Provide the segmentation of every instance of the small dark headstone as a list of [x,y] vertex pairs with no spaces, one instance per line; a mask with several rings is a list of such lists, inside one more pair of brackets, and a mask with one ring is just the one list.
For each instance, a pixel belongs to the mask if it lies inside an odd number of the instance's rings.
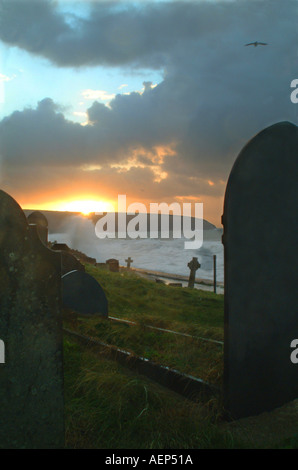
[[99,283],[90,275],[81,271],[72,271],[62,276],[62,288],[63,302],[64,306],[73,310],[78,313],[91,315],[96,314],[107,317],[108,315],[108,302],[105,294]]
[[191,261],[188,264],[189,270],[190,268],[190,273],[189,277],[188,286],[189,288],[193,288],[195,283],[195,274],[197,270],[198,269],[199,269],[201,265],[200,264],[197,257],[193,257]]
[[45,247],[39,238],[36,225],[28,225],[26,217],[19,205],[6,192],[0,190],[0,337],[5,346],[5,363],[0,365],[0,448],[61,448],[64,444],[63,362],[62,351],[61,284],[61,268],[60,255]]
[[272,410],[298,397],[298,368],[290,361],[291,350],[290,345],[292,340],[297,337],[298,328],[297,297],[298,276],[297,271],[298,247],[297,239],[298,227],[297,211],[298,193],[297,177],[298,173],[298,128],[291,123],[283,122],[265,129],[252,139],[241,151],[232,169],[226,189],[223,220],[224,230],[223,238],[225,257],[225,316],[224,389],[225,407],[234,419]]
[[44,215],[44,214],[39,211],[33,211],[27,218],[27,220],[29,224],[34,224],[42,226],[46,228],[48,228],[48,223],[47,219]]
[[172,287],[182,287],[182,283],[169,283],[168,285]]
[[110,259],[106,261],[106,263],[108,267],[111,272],[119,272],[119,261],[116,259]]
[[163,280],[158,278],[155,278],[156,283],[165,284],[167,283]]
[[37,232],[39,236],[39,237],[44,244],[47,245],[48,239],[48,222],[46,217],[42,213],[38,211],[33,211],[27,218],[28,224],[33,224],[37,226]]

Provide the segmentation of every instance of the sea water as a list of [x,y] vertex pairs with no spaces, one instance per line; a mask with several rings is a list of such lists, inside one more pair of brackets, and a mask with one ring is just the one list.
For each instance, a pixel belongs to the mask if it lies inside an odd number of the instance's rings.
[[223,246],[221,242],[222,229],[218,229],[204,230],[203,243],[201,248],[193,250],[184,248],[184,242],[188,240],[183,237],[178,239],[166,239],[162,238],[158,239],[142,238],[132,239],[128,238],[124,239],[111,238],[101,239],[96,238],[95,228],[91,221],[83,217],[75,216],[72,219],[59,228],[59,233],[49,233],[49,240],[67,244],[71,248],[76,249],[91,257],[96,258],[97,262],[104,262],[110,258],[114,258],[118,259],[120,265],[126,266],[125,260],[130,256],[133,260],[132,267],[173,274],[187,276],[189,275],[189,269],[187,264],[193,257],[197,257],[201,266],[196,273],[196,277],[208,280],[213,280],[213,255],[216,255],[217,267],[217,282],[223,282]]

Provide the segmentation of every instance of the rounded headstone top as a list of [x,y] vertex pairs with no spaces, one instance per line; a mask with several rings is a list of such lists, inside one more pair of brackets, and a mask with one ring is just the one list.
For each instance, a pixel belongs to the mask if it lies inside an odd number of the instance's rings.
[[[246,166],[253,167],[258,163],[259,164],[266,159],[266,164],[271,166],[273,161],[277,161],[277,165],[281,165],[282,160],[284,165],[284,153],[286,152],[292,154],[291,150],[297,146],[298,132],[298,127],[292,123],[287,121],[283,121],[274,124],[262,130],[249,140],[245,146],[243,147],[233,165],[228,182],[229,184],[235,173],[239,172],[239,167],[243,168],[243,174],[239,175],[245,178]],[[292,155],[290,155],[290,160],[292,160]],[[268,173],[267,168],[265,173]]]
[[[253,197],[255,191],[253,187],[257,184],[260,189],[263,185],[264,193],[272,190],[277,195],[281,190],[288,191],[289,182],[291,181],[292,185],[297,185],[293,175],[297,174],[297,163],[298,127],[294,124],[288,121],[284,121],[272,125],[264,129],[257,134],[243,147],[235,161],[229,176],[226,188],[224,206],[224,212],[226,212],[229,201],[229,196],[231,191],[238,191],[238,197],[241,195],[249,194]],[[240,201],[235,199],[235,204],[240,206]]]
[[48,227],[48,222],[46,217],[39,211],[35,211],[31,213],[27,218],[29,224],[34,224],[39,225],[44,227]]
[[106,263],[109,263],[120,262],[116,259],[113,258],[106,260]]

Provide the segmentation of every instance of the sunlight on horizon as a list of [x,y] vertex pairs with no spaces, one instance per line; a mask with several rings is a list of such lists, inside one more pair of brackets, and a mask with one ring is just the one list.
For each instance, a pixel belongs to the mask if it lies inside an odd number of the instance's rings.
[[107,201],[101,200],[81,199],[83,200],[75,200],[63,202],[59,203],[59,209],[56,210],[75,212],[80,212],[84,215],[88,215],[92,212],[114,212],[115,210],[113,203]]
[[32,203],[28,204],[21,204],[21,207],[25,210],[53,211],[64,212],[79,212],[84,215],[88,215],[92,212],[115,212],[115,207],[113,202],[106,201],[102,199],[98,201],[94,199],[79,199],[73,200],[71,200],[50,202],[41,204],[36,204]]

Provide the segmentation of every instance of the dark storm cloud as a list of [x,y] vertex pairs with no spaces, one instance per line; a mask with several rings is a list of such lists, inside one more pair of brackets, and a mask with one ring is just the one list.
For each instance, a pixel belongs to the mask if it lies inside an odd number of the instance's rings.
[[[59,66],[76,66],[103,64],[113,65],[130,64],[154,67],[163,67],[169,63],[172,55],[183,56],[189,47],[198,53],[209,44],[209,55],[213,55],[220,45],[227,46],[231,45],[227,31],[239,38],[249,40],[257,35],[267,36],[267,32],[272,30],[271,20],[283,22],[284,31],[289,32],[286,28],[295,19],[290,14],[297,15],[297,2],[293,0],[254,0],[227,2],[184,2],[125,4],[118,2],[93,2],[89,18],[78,17],[71,13],[71,22],[56,9],[56,2],[45,0],[1,0],[0,39],[9,44],[43,56]],[[226,50],[221,59],[222,61],[228,53]]]
[[153,105],[146,92],[142,95],[135,93],[128,95],[118,95],[111,103],[111,109],[96,101],[87,111],[91,123],[85,126],[66,120],[64,116],[59,110],[59,106],[53,102],[50,98],[46,98],[38,103],[36,109],[28,108],[21,111],[16,111],[3,119],[0,123],[0,136],[1,142],[0,153],[3,164],[36,165],[56,165],[60,166],[69,165],[111,164],[128,158],[131,150],[137,147],[145,148],[149,150],[156,145],[161,145],[171,139],[171,126],[166,126],[159,127],[159,120],[155,109],[156,120],[153,127],[151,120],[154,114]]
[[39,102],[36,109],[29,108],[22,111],[16,111],[1,121],[0,126],[1,151],[2,161],[7,164],[16,165],[31,165],[42,164],[45,162],[56,164],[60,161],[63,155],[67,159],[70,153],[75,160],[76,154],[80,154],[84,147],[84,135],[82,127],[78,124],[66,121],[62,113],[60,113],[57,106],[51,99],[47,98]]
[[[261,129],[277,121],[294,119],[294,106],[290,101],[290,82],[295,76],[297,60],[297,1],[289,0],[240,1],[231,2],[174,3],[119,6],[116,2],[94,3],[89,19],[72,18],[71,23],[56,11],[54,2],[24,2],[4,1],[0,25],[0,38],[5,42],[45,57],[60,66],[78,66],[99,64],[158,67],[164,69],[164,80],[154,89],[145,81],[143,94],[116,95],[108,107],[95,101],[87,111],[91,125],[83,127],[67,120],[51,99],[42,100],[36,108],[13,113],[0,122],[2,172],[9,171],[9,165],[25,165],[66,167],[77,168],[82,165],[102,165],[101,176],[111,178],[115,174],[115,184],[125,180],[130,184],[138,174],[138,181],[154,190],[156,194],[172,193],[190,195],[198,192],[217,195],[222,190],[219,181],[225,179],[237,154],[248,139]],[[168,178],[156,184],[153,159],[158,146],[170,146],[177,154],[165,156],[159,170],[168,173]],[[144,149],[149,155],[139,153],[135,159],[146,168],[136,168],[120,173],[118,169],[109,169],[109,165],[124,161],[139,148]],[[268,42],[269,46],[244,47],[245,43],[257,40]],[[208,180],[215,182],[214,186],[208,184]]]
[[90,17],[86,19],[71,15],[71,22],[57,12],[55,3],[47,0],[4,0],[1,4],[0,37],[4,42],[21,48],[33,53],[44,56],[59,66],[76,66],[102,64],[115,65],[135,63],[142,66],[159,67],[164,66],[168,60],[168,54],[175,50],[184,48],[184,42],[196,40],[199,35],[210,34],[223,28],[227,23],[228,6],[224,4],[220,6],[182,2],[153,4],[125,5],[118,2],[93,2]]

